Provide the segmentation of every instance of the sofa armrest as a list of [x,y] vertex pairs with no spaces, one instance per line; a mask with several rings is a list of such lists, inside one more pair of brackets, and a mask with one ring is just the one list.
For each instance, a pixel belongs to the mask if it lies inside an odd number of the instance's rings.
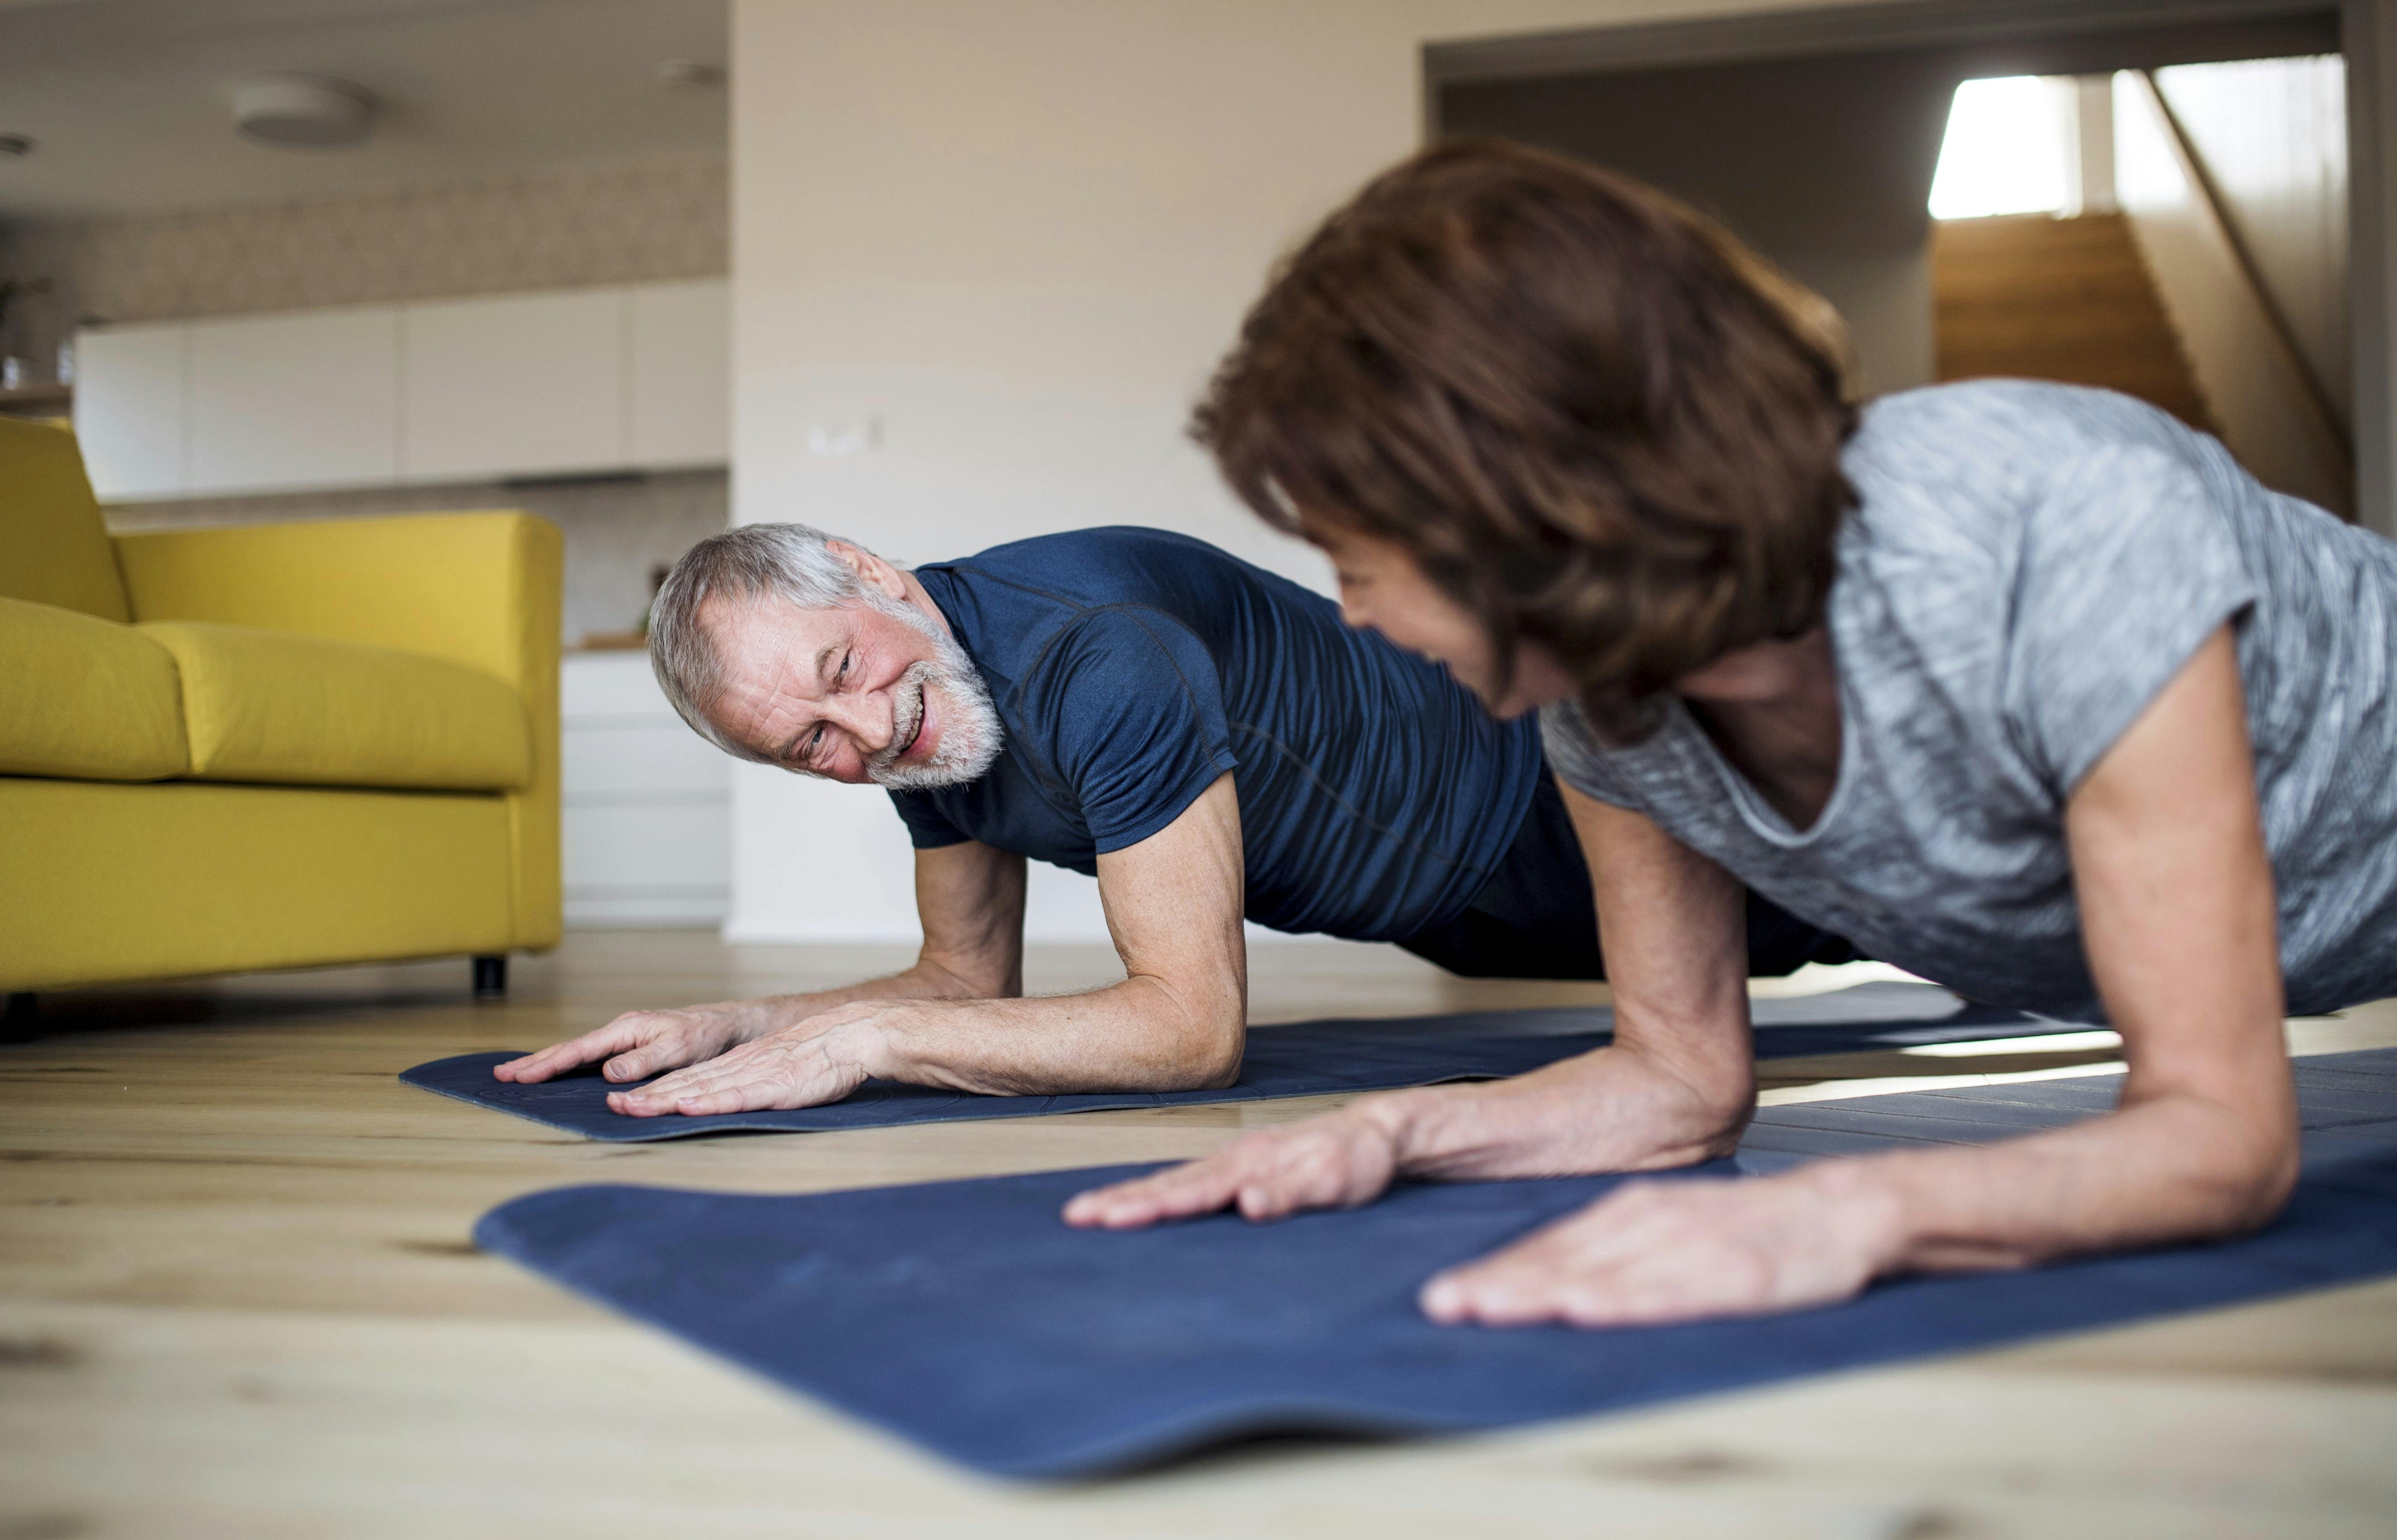
[[563,539],[555,526],[522,513],[494,512],[153,531],[114,537],[134,621],[199,621],[287,631],[443,658],[486,670],[529,697],[541,688],[554,693],[560,649]]
[[559,676],[563,564],[561,533],[556,526],[520,512],[481,512],[144,532],[114,537],[134,621],[197,621],[291,632],[436,657],[485,670],[516,690],[525,701],[534,756],[530,785],[509,797],[515,827],[516,945],[553,945],[559,932]]

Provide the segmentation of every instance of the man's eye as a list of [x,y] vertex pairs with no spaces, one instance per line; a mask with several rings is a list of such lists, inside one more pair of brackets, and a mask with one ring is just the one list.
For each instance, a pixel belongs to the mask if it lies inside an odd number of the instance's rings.
[[853,659],[853,653],[845,653],[836,677],[846,677],[850,672]]
[[821,725],[809,735],[804,752],[811,758],[820,748],[824,738],[825,729]]

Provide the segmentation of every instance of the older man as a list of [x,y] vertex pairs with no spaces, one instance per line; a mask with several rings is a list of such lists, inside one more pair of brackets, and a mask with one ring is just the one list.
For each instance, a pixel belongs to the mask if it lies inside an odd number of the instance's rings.
[[[1565,978],[1601,977],[1591,877],[1544,761],[1536,719],[1496,723],[1442,670],[1342,621],[1330,601],[1192,539],[1143,529],[1105,529],[1042,537],[909,572],[851,543],[789,524],[751,526],[703,541],[676,564],[652,610],[651,653],[663,688],[692,728],[732,755],[806,774],[887,787],[913,838],[923,949],[906,971],[830,992],[626,1013],[598,1030],[497,1067],[499,1078],[535,1082],[596,1060],[618,1082],[676,1072],[609,1101],[626,1115],[708,1114],[834,1102],[872,1078],[998,1094],[1223,1086],[1238,1076],[1246,1018],[1243,916],[1276,930],[1394,942],[1460,974]],[[1128,977],[1108,988],[1048,999],[1020,998],[1026,858],[1093,874]],[[1845,944],[1751,899],[1750,959],[1759,972],[1853,957]]]

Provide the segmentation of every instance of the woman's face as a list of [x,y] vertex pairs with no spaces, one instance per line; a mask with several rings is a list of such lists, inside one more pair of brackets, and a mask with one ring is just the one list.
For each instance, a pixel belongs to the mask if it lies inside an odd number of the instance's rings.
[[1519,647],[1513,676],[1503,694],[1498,692],[1496,658],[1486,633],[1471,614],[1431,582],[1403,547],[1392,541],[1332,525],[1317,524],[1307,533],[1332,559],[1338,579],[1344,622],[1354,628],[1376,630],[1400,648],[1444,665],[1458,681],[1473,691],[1493,716],[1507,719],[1574,694],[1573,681],[1551,653],[1529,642]]

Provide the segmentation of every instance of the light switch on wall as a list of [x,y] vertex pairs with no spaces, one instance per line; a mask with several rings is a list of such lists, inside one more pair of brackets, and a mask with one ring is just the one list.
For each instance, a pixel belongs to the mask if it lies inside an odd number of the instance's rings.
[[880,448],[883,428],[879,414],[861,418],[814,423],[808,429],[807,441],[810,451],[816,456],[831,458],[855,455]]

